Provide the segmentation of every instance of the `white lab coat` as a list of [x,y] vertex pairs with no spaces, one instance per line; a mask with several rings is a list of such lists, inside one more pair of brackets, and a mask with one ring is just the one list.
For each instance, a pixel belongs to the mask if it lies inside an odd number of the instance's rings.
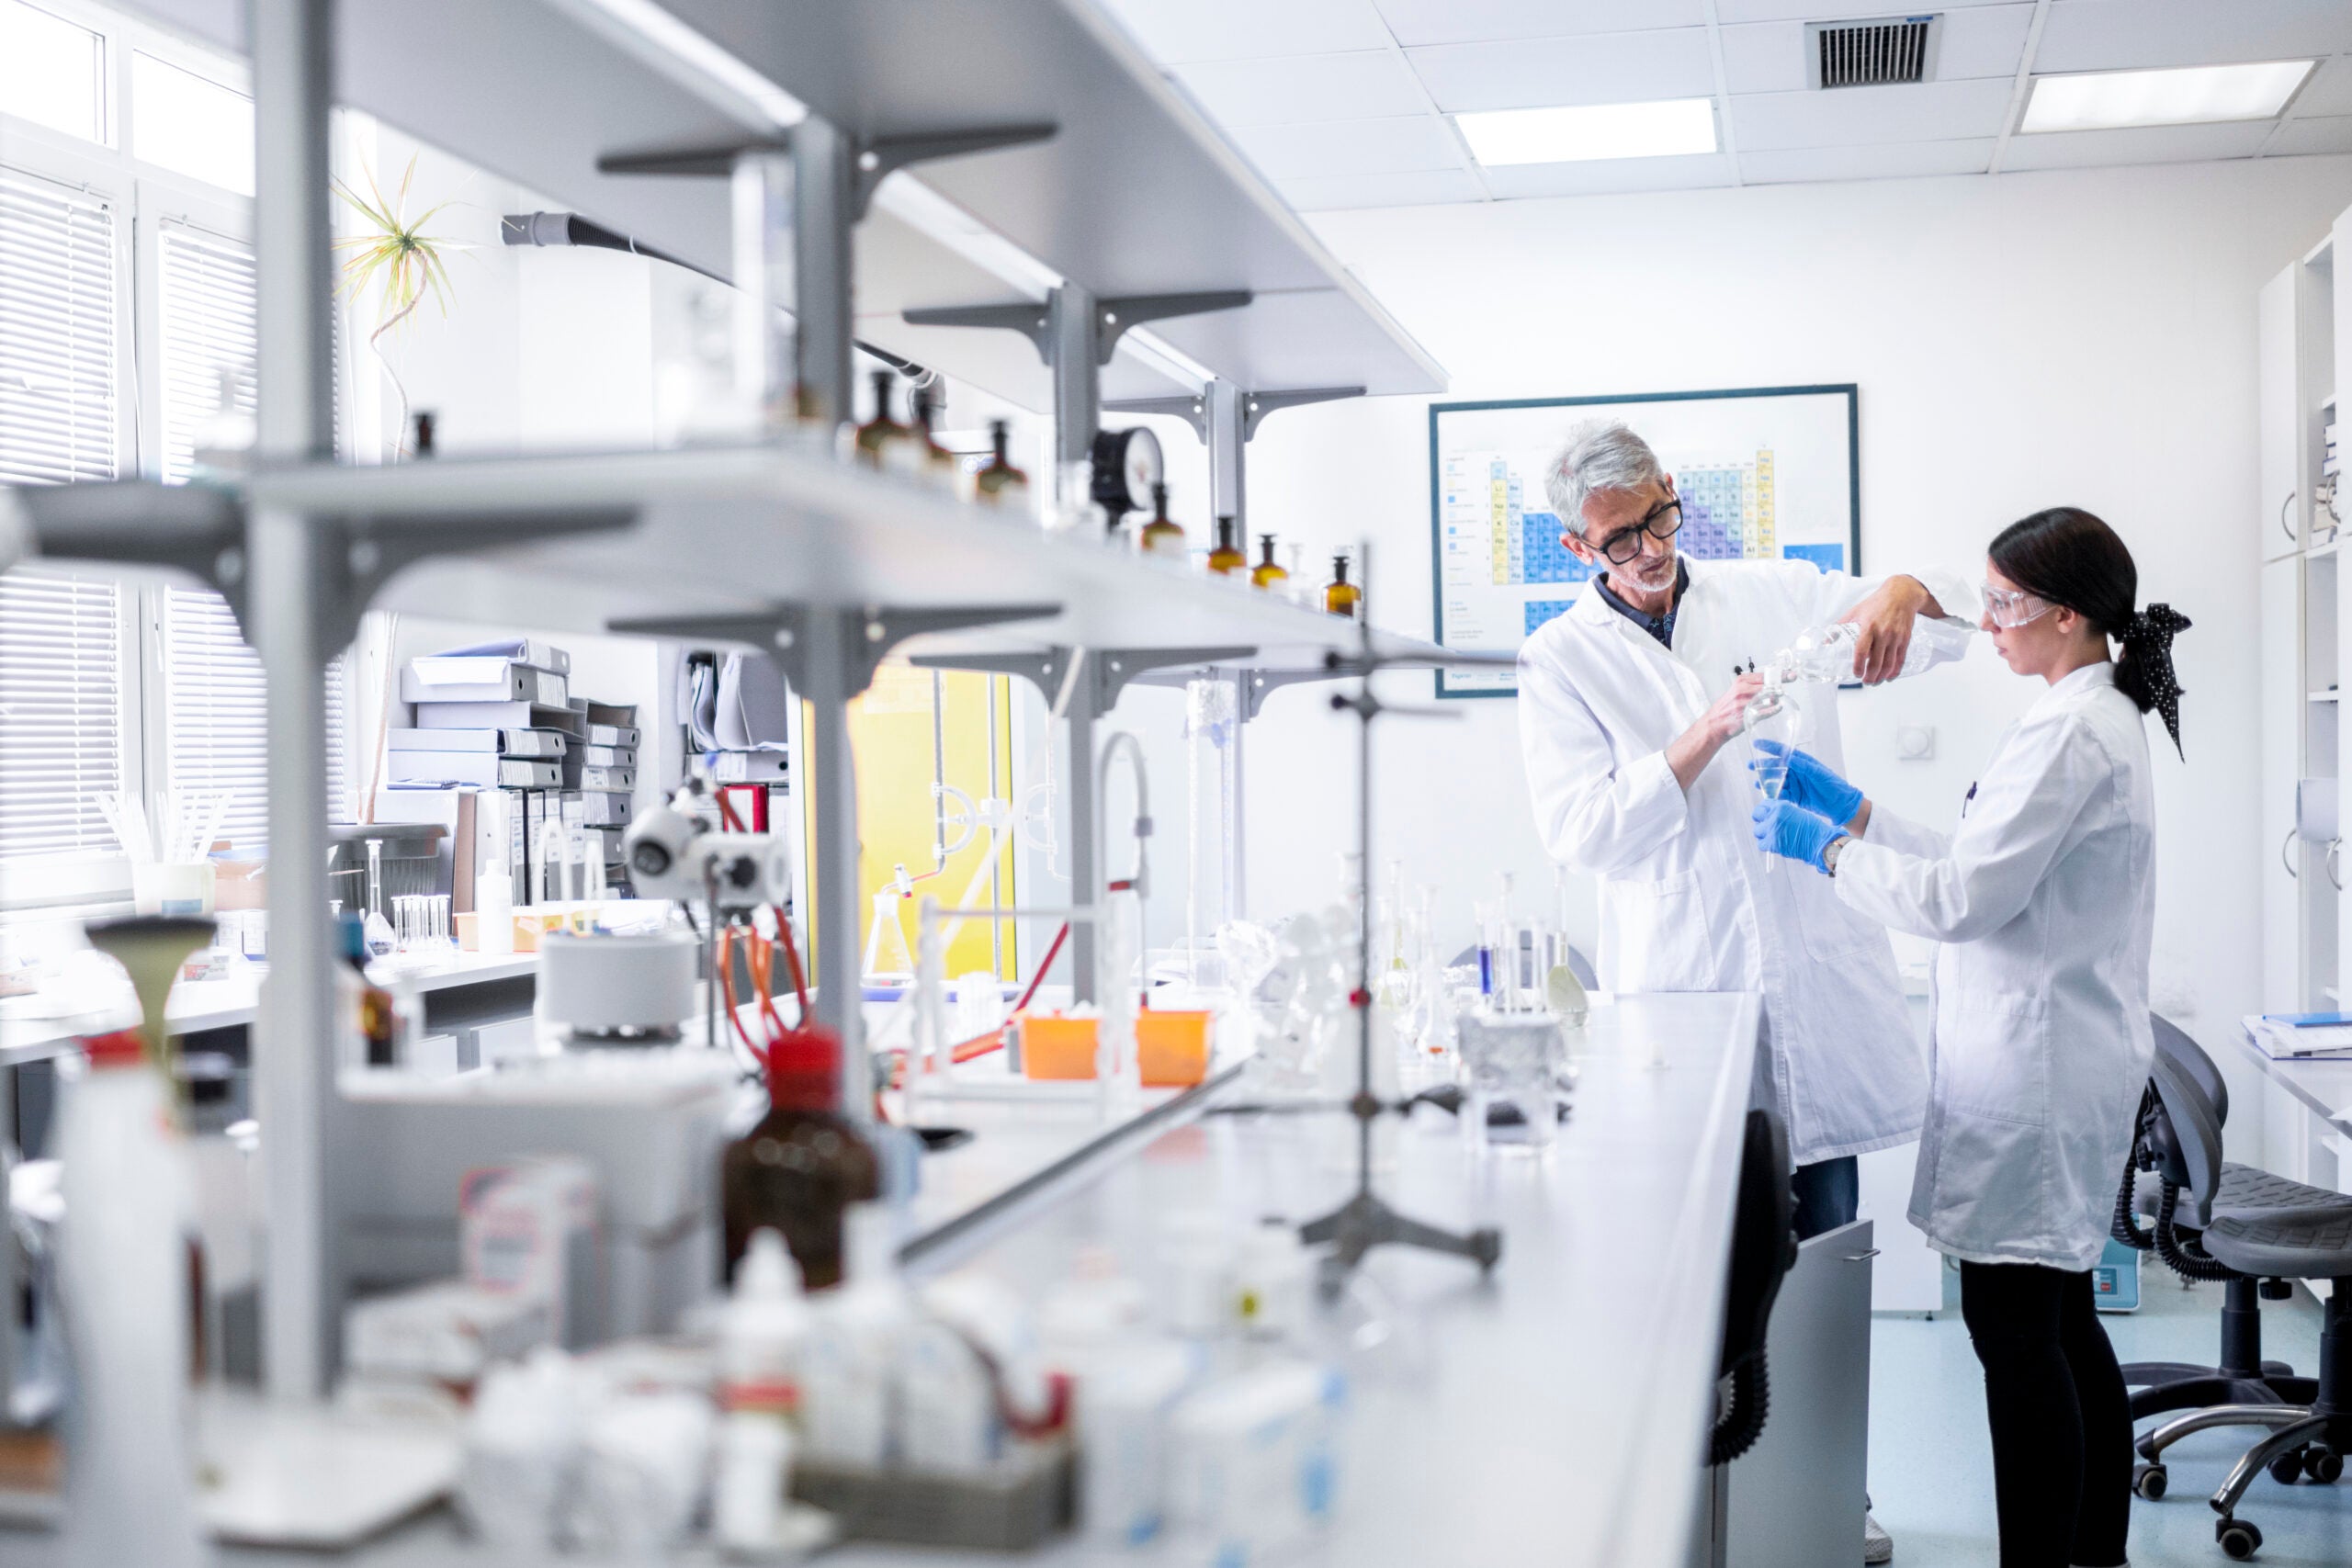
[[2056,682],[2003,737],[1950,838],[1873,808],[1865,839],[1842,850],[1833,885],[1846,906],[1873,919],[1939,941],[1930,1100],[1909,1216],[1939,1249],[1965,1260],[2086,1270],[2100,1258],[2153,1052],[2148,995],[2154,903],[2152,789],[2143,714],[2113,685],[2113,665],[2101,661]]
[[[1752,833],[1751,747],[1728,743],[1684,793],[1663,753],[1732,683],[1735,666],[1768,660],[1803,630],[1838,619],[1879,585],[1796,561],[1685,560],[1690,581],[1679,602],[1671,653],[1589,589],[1526,641],[1519,661],[1520,732],[1538,828],[1549,853],[1600,878],[1599,982],[1611,991],[1758,990],[1765,999],[1758,1080],[1787,1122],[1795,1162],[1807,1164],[1905,1142],[1920,1130],[1926,1085],[1885,931],[1843,907],[1823,875],[1786,862],[1769,875]],[[1974,593],[1957,578],[1922,576],[1953,622],[1921,620],[1915,637],[1939,662],[1964,652]],[[1794,700],[1806,711],[1799,742],[1833,768],[1843,768],[1834,691],[1801,688]]]

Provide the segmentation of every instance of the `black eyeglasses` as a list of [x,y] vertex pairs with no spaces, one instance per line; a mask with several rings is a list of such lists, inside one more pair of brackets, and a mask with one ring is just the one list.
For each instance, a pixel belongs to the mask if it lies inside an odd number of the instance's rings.
[[1612,535],[1597,548],[1612,564],[1624,564],[1634,559],[1641,551],[1641,536],[1645,534],[1662,541],[1674,536],[1682,525],[1681,504],[1679,499],[1669,499],[1650,510],[1638,523]]

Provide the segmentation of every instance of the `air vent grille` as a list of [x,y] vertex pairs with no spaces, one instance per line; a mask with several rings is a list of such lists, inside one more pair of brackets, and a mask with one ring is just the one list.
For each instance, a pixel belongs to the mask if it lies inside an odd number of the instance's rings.
[[1807,25],[1810,85],[1822,89],[1920,83],[1932,73],[1939,15],[1917,16]]

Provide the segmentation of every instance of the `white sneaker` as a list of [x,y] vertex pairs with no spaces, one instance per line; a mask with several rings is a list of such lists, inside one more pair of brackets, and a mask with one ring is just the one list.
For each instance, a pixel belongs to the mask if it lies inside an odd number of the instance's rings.
[[1894,1543],[1891,1536],[1878,1522],[1873,1516],[1866,1511],[1862,1561],[1867,1565],[1882,1565],[1891,1562],[1894,1555]]

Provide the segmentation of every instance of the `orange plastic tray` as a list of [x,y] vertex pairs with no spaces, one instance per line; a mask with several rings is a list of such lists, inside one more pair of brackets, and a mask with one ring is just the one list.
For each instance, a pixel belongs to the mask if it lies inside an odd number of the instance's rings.
[[[1136,1016],[1138,1064],[1144,1087],[1192,1087],[1205,1078],[1209,1060],[1212,1014],[1204,1010],[1145,1010]],[[1094,1078],[1099,1019],[1029,1011],[1018,1015],[1023,1076],[1035,1080],[1081,1080]]]

